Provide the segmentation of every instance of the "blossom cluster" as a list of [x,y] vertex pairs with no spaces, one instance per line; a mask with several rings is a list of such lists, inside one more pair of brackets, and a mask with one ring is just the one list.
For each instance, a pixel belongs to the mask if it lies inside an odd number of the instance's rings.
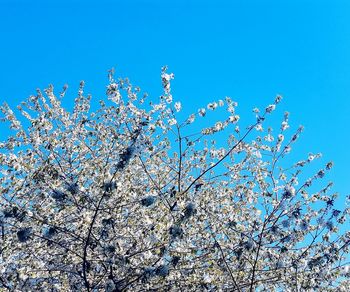
[[[285,113],[282,124],[275,134],[271,127],[263,127],[272,112],[276,111],[281,99],[280,95],[262,111],[254,109],[255,121],[247,127],[239,127],[240,117],[237,113],[238,104],[228,97],[211,103],[181,121],[181,102],[172,102],[171,81],[174,77],[165,66],[160,74],[164,93],[156,104],[126,79],[115,80],[111,71],[106,91],[107,99],[99,101],[99,108],[93,111],[90,105],[91,97],[84,94],[84,82],[81,82],[72,113],[63,106],[68,87],[64,87],[62,93],[56,96],[53,86],[30,97],[17,108],[23,119],[16,118],[16,114],[6,103],[0,108],[3,115],[2,121],[7,122],[14,133],[0,144],[0,246],[0,290],[19,291],[288,291],[347,291],[350,276],[348,260],[350,233],[342,231],[350,212],[347,205],[342,209],[336,207],[337,194],[331,192],[332,182],[323,187],[322,182],[334,165],[330,162],[305,179],[301,174],[305,167],[321,158],[320,154],[309,154],[306,159],[287,167],[282,162],[302,132],[302,126],[288,137],[289,113]],[[188,134],[194,123],[209,112],[227,107],[227,116],[198,132]],[[213,135],[229,133],[226,142],[226,147],[219,146]],[[322,186],[318,191],[313,186]]]

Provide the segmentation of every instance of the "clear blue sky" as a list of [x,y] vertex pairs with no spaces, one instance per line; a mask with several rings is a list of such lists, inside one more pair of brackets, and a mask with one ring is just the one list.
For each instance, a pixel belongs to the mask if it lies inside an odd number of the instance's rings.
[[52,0],[48,1],[0,0],[0,102],[6,101],[13,106],[35,92],[36,87],[45,88],[50,82],[60,89],[67,82],[70,86],[70,96],[74,98],[79,80],[84,79],[87,85],[86,89],[97,98],[101,96],[107,82],[106,71],[114,66],[118,75],[131,77],[132,82],[158,97],[160,90],[159,72],[161,66],[167,64],[176,77],[173,90],[175,99],[180,100],[188,111],[194,110],[208,102],[229,95],[240,103],[240,111],[246,115],[254,106],[263,106],[271,102],[278,92],[285,97],[280,111],[276,112],[274,120],[281,118],[283,110],[291,111],[291,124],[296,127],[302,123],[305,127],[304,135],[297,145],[294,158],[298,159],[310,151],[324,153],[324,162],[332,159],[336,164],[331,176],[337,185],[334,189],[344,195],[350,193],[349,155],[350,82],[350,2],[346,0],[319,1],[297,0],[272,1],[230,0],[226,1],[156,0],[94,1]]

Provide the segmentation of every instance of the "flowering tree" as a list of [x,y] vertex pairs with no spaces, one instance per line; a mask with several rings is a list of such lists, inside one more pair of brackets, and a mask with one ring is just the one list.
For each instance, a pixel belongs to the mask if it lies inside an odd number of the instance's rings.
[[[0,145],[1,183],[0,214],[0,289],[12,291],[129,291],[151,290],[168,291],[300,291],[329,290],[346,291],[350,274],[347,264],[350,239],[350,232],[341,233],[338,227],[346,221],[350,209],[338,210],[334,205],[337,194],[330,194],[331,183],[322,187],[320,191],[313,191],[313,184],[324,177],[333,164],[328,163],[308,179],[300,182],[302,168],[321,156],[313,154],[289,167],[282,166],[281,162],[299,136],[301,128],[289,139],[285,139],[285,132],[289,126],[287,112],[275,138],[271,128],[264,129],[265,120],[281,100],[280,96],[262,112],[255,108],[256,121],[244,131],[238,125],[239,117],[236,113],[237,103],[228,98],[210,104],[182,121],[178,118],[182,104],[173,102],[169,84],[173,77],[164,67],[161,75],[164,92],[157,104],[153,103],[126,79],[115,80],[110,73],[107,94],[109,100],[101,101],[97,111],[90,111],[90,96],[84,96],[82,81],[72,112],[66,110],[60,105],[67,88],[56,97],[52,85],[43,93],[39,91],[17,108],[24,117],[20,121],[5,103],[1,108],[3,118],[15,133]],[[205,116],[207,111],[227,107],[227,117],[197,132],[193,122]],[[218,147],[216,141],[219,132],[228,136],[225,147]]]

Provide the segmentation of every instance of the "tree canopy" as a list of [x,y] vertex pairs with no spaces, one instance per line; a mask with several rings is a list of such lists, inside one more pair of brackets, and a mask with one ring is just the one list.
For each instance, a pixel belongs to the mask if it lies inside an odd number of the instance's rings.
[[[237,103],[228,97],[211,103],[184,119],[180,120],[181,102],[173,102],[170,84],[175,75],[168,73],[166,66],[161,73],[163,93],[158,102],[152,101],[127,79],[115,79],[111,71],[106,92],[108,99],[99,101],[99,108],[90,108],[91,97],[84,94],[84,81],[80,86],[72,111],[66,110],[62,104],[67,88],[55,95],[52,85],[18,105],[18,115],[5,103],[1,108],[4,122],[9,124],[14,133],[0,144],[1,185],[0,214],[0,289],[12,291],[290,291],[347,291],[350,273],[348,262],[350,233],[339,226],[346,222],[350,209],[346,206],[341,210],[335,209],[336,194],[331,192],[332,183],[327,183],[318,191],[313,190],[314,183],[319,185],[332,167],[331,161],[304,180],[304,168],[320,157],[320,154],[309,154],[306,158],[287,167],[281,161],[289,152],[302,131],[301,126],[291,135],[287,135],[289,113],[285,114],[279,129],[265,128],[268,118],[282,100],[279,95],[264,110],[254,109],[256,120],[248,127],[240,128]],[[194,124],[208,117],[207,112],[226,109],[220,120],[198,131]],[[218,137],[226,134],[225,147],[218,146]]]

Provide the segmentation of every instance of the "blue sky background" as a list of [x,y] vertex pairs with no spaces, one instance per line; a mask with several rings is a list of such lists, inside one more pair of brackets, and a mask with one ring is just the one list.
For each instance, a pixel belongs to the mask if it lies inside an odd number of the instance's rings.
[[[44,88],[51,83],[59,90],[67,82],[70,86],[68,98],[74,99],[80,80],[86,80],[86,91],[101,99],[107,83],[107,69],[115,67],[117,76],[130,77],[131,81],[157,99],[161,91],[159,75],[161,66],[167,65],[176,76],[173,86],[174,99],[182,102],[186,111],[191,112],[213,100],[229,96],[238,101],[243,120],[247,123],[254,120],[250,110],[256,106],[264,106],[271,103],[277,93],[284,95],[282,106],[271,119],[275,122],[282,118],[284,109],[291,112],[291,124],[295,128],[300,124],[305,125],[305,131],[292,156],[296,161],[312,151],[324,153],[324,161],[333,160],[336,164],[331,176],[335,183],[335,190],[344,195],[350,193],[349,167],[350,163],[349,147],[350,137],[349,125],[350,111],[350,2],[345,0],[319,1],[298,0],[270,1],[234,0],[198,1],[188,0],[166,1],[162,0],[94,1],[38,1],[0,0],[0,103],[6,101],[13,107],[34,92],[37,87]],[[1,129],[0,138],[4,138],[7,133]]]

